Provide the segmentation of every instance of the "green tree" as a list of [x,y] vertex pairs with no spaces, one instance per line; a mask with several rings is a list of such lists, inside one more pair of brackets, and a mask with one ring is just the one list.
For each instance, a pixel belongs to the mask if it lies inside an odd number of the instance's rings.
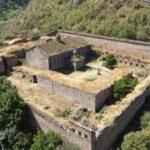
[[112,54],[111,54],[107,56],[104,63],[105,66],[111,69],[113,69],[117,63],[117,58]]
[[150,148],[150,131],[145,130],[141,130],[143,131],[132,132],[126,135],[125,134],[124,140],[121,146],[122,150],[149,150]]
[[58,135],[53,132],[43,133],[45,132],[39,131],[38,131],[36,136],[35,136],[33,140],[33,144],[31,146],[31,150],[55,150],[56,148],[57,147],[62,144],[62,140],[61,139]]
[[0,77],[0,149],[13,149],[17,150],[18,149],[27,149],[25,148],[29,147],[30,143],[31,140],[29,140],[28,135],[22,132],[21,131],[21,123],[23,123],[23,119],[25,114],[25,105],[22,100],[17,93],[17,90],[11,87],[10,82],[5,79],[7,78],[3,77]]
[[7,149],[20,150],[29,149],[31,139],[30,141],[30,138],[29,140],[30,136],[24,133],[19,131],[19,130],[14,127],[12,128],[7,128],[6,130],[0,131],[0,149]]
[[6,85],[2,85],[2,89],[0,90],[5,91],[0,94],[0,130],[4,130],[6,128],[16,126],[18,127],[22,121],[22,118],[24,118],[24,114],[25,114],[24,110],[24,106],[25,106],[22,100],[18,95],[16,90],[9,88],[11,89],[7,88],[9,89],[3,89],[3,87],[7,87],[7,83]]
[[116,100],[120,100],[122,99],[128,94],[132,91],[137,84],[138,83],[138,79],[134,77],[124,76],[126,77],[121,78],[120,80],[116,81],[115,82],[113,86],[113,95]]

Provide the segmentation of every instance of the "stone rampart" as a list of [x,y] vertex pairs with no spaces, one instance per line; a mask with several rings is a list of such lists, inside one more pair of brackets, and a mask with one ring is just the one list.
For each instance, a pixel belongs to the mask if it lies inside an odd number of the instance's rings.
[[37,79],[37,83],[40,87],[48,92],[53,93],[57,95],[62,96],[67,99],[78,103],[92,111],[98,111],[103,105],[106,100],[111,96],[112,90],[112,86],[114,82],[124,76],[132,75],[132,72],[127,69],[117,69],[113,71],[112,72],[110,77],[110,75],[104,76],[91,83],[84,82],[82,81],[78,81],[78,82],[71,78],[67,77],[67,76],[57,72],[53,71],[43,71],[26,67],[16,67],[18,68],[13,68],[18,72],[23,72],[25,75],[31,82],[34,81],[33,76],[35,79],[35,75]]
[[83,150],[94,150],[95,148],[95,132],[88,128],[71,121],[67,121],[67,123],[62,123],[55,118],[48,114],[36,107],[31,105],[29,105],[28,108],[29,112],[28,119],[29,123],[35,127],[40,129],[46,132],[49,131],[53,131],[60,135],[63,139],[71,143],[73,143],[80,147]]
[[130,40],[124,40],[115,38],[100,36],[98,36],[87,34],[78,33],[66,31],[61,31],[61,30],[59,31],[60,35],[62,35],[69,36],[77,38],[81,38],[85,40],[90,44],[95,46],[107,49],[111,51],[121,51],[127,53],[131,53],[138,56],[143,57],[149,57],[150,55],[150,44],[149,42],[145,42]]
[[104,114],[104,118],[101,121],[99,127],[99,129],[96,134],[97,139],[96,146],[96,150],[108,150],[115,141],[118,135],[125,129],[127,125],[135,115],[136,113],[139,109],[144,103],[147,96],[150,95],[150,75],[149,77],[139,84],[132,93],[131,93],[125,98],[120,102],[118,104],[110,106],[106,111]]

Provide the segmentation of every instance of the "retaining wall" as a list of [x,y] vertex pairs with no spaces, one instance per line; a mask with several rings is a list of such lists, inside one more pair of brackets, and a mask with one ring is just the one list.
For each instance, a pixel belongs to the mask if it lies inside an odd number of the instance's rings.
[[77,38],[81,38],[85,40],[90,44],[95,46],[100,47],[107,49],[111,51],[113,50],[116,51],[121,51],[127,53],[131,53],[141,57],[149,57],[150,55],[150,44],[149,42],[145,42],[130,40],[123,40],[115,38],[106,37],[100,36],[96,36],[88,34],[77,33],[68,31],[65,31],[59,30],[60,35],[61,35],[69,36]]
[[97,134],[96,150],[108,150],[115,141],[118,135],[125,129],[127,125],[135,115],[136,113],[139,109],[144,103],[147,96],[150,95],[150,75],[149,77],[139,84],[132,93],[131,93],[117,105],[117,104],[113,106],[110,106],[109,110],[106,113],[106,114],[100,123],[101,127],[97,133],[96,136]]
[[53,131],[60,135],[63,139],[71,143],[73,143],[75,144],[83,150],[94,150],[95,148],[95,136],[94,132],[90,129],[86,127],[84,127],[75,123],[75,122],[70,121],[69,120],[67,125],[64,125],[48,114],[45,113],[39,109],[30,105],[28,107],[29,112],[28,119],[28,120],[30,124],[37,128],[39,128],[44,131],[46,132],[49,131]]

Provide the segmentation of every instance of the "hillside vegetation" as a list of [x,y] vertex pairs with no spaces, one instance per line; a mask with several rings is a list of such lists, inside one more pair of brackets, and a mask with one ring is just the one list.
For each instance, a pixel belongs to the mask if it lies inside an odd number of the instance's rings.
[[5,22],[1,20],[0,27],[1,38],[8,38],[17,37],[13,32],[24,31],[29,31],[28,36],[51,31],[57,29],[64,29],[79,32],[92,33],[92,34],[109,36],[122,38],[126,38],[146,41],[150,41],[150,7],[140,4],[139,0],[85,0],[79,5],[72,4],[66,0],[31,0],[26,7],[26,9],[23,9],[13,17]]

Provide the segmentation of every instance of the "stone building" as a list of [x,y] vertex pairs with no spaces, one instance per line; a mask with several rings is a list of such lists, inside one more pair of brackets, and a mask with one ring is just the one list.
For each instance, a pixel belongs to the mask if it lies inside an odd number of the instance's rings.
[[[86,61],[91,52],[91,45],[88,44],[82,40],[73,38],[67,38],[66,36],[66,38],[47,41],[47,42],[41,45],[36,46],[30,49],[26,52],[26,58],[28,66],[32,67],[36,67],[43,70],[57,70],[63,68],[67,66],[74,66],[75,61],[71,61],[73,53],[73,51],[77,51],[76,52],[82,59],[80,59],[75,63],[77,64],[82,61],[82,65],[84,61],[82,60],[84,59]],[[78,67],[81,68],[81,67],[82,66]],[[72,63],[74,64],[71,64]]]

